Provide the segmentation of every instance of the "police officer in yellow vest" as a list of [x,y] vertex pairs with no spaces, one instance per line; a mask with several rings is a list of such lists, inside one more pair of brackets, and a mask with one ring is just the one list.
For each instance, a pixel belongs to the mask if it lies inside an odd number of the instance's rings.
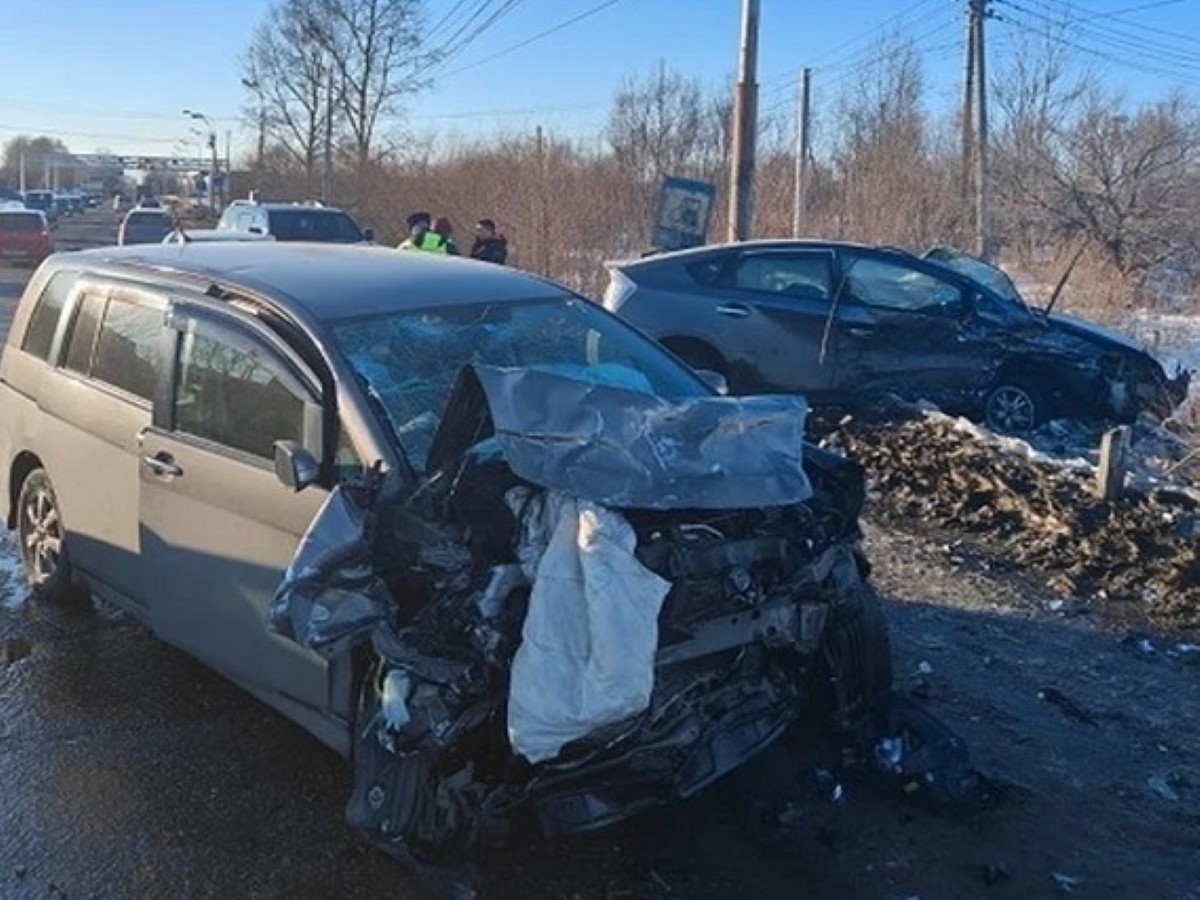
[[397,247],[401,250],[417,250],[443,254],[447,253],[447,238],[431,229],[432,217],[429,212],[416,212],[409,216],[406,221],[409,228],[409,237]]

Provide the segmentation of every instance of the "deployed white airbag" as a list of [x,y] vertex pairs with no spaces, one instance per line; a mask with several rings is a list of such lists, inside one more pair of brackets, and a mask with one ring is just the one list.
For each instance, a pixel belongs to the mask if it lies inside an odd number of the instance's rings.
[[636,535],[627,520],[616,511],[557,492],[538,493],[515,487],[507,498],[523,526],[518,552],[532,589],[520,644],[512,664],[508,713],[508,734],[513,749],[533,763],[554,758],[565,744],[599,728],[647,709],[653,687],[659,611],[671,584],[644,567],[635,556]]

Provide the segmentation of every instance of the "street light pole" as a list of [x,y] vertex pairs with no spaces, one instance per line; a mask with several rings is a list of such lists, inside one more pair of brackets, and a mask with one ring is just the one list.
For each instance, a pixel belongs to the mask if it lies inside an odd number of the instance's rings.
[[265,151],[266,107],[260,82],[256,79],[242,78],[242,85],[254,92],[257,99],[257,114],[258,124],[256,168],[261,170],[264,164]]
[[208,202],[211,210],[216,211],[216,204],[215,181],[217,175],[218,165],[217,133],[215,127],[210,119],[202,113],[184,109],[183,114],[192,119],[203,121],[208,128],[208,143],[211,155],[211,167],[207,185]]

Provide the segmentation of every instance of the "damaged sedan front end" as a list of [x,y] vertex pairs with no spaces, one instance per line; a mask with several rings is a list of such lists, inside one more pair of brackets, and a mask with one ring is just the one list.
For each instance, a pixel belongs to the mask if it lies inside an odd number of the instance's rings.
[[[587,831],[696,792],[755,756],[795,723],[859,730],[885,707],[892,680],[887,632],[858,545],[863,478],[856,464],[803,443],[805,401],[789,396],[734,398],[712,396],[697,382],[667,399],[645,387],[664,377],[645,367],[603,361],[604,334],[591,328],[583,336],[584,358],[513,366],[488,347],[511,346],[513,316],[485,310],[397,323],[408,352],[473,340],[474,351],[453,371],[454,353],[441,353],[440,392],[427,380],[398,390],[376,370],[372,390],[399,435],[422,434],[414,445],[421,475],[375,469],[335,490],[308,532],[271,608],[272,628],[331,659],[356,653],[365,667],[353,745],[355,778],[347,819],[372,841],[402,859],[431,859],[501,844],[520,826],[558,835]],[[347,341],[351,363],[363,373],[382,356],[377,343]],[[419,395],[444,397],[433,417],[405,403]],[[560,320],[551,340],[558,343],[571,328]]]

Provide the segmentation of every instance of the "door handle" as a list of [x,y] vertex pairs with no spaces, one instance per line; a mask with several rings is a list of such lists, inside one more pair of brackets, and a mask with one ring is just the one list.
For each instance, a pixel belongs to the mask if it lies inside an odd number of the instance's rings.
[[744,317],[748,316],[750,312],[748,308],[739,304],[725,304],[716,307],[716,312],[720,314],[732,317]]
[[165,451],[161,451],[157,454],[143,457],[143,462],[155,475],[169,480],[183,475],[183,470],[174,461],[173,457]]
[[847,333],[852,336],[859,337],[871,337],[874,333],[874,328],[869,327],[858,326],[854,327],[850,327],[847,329]]

